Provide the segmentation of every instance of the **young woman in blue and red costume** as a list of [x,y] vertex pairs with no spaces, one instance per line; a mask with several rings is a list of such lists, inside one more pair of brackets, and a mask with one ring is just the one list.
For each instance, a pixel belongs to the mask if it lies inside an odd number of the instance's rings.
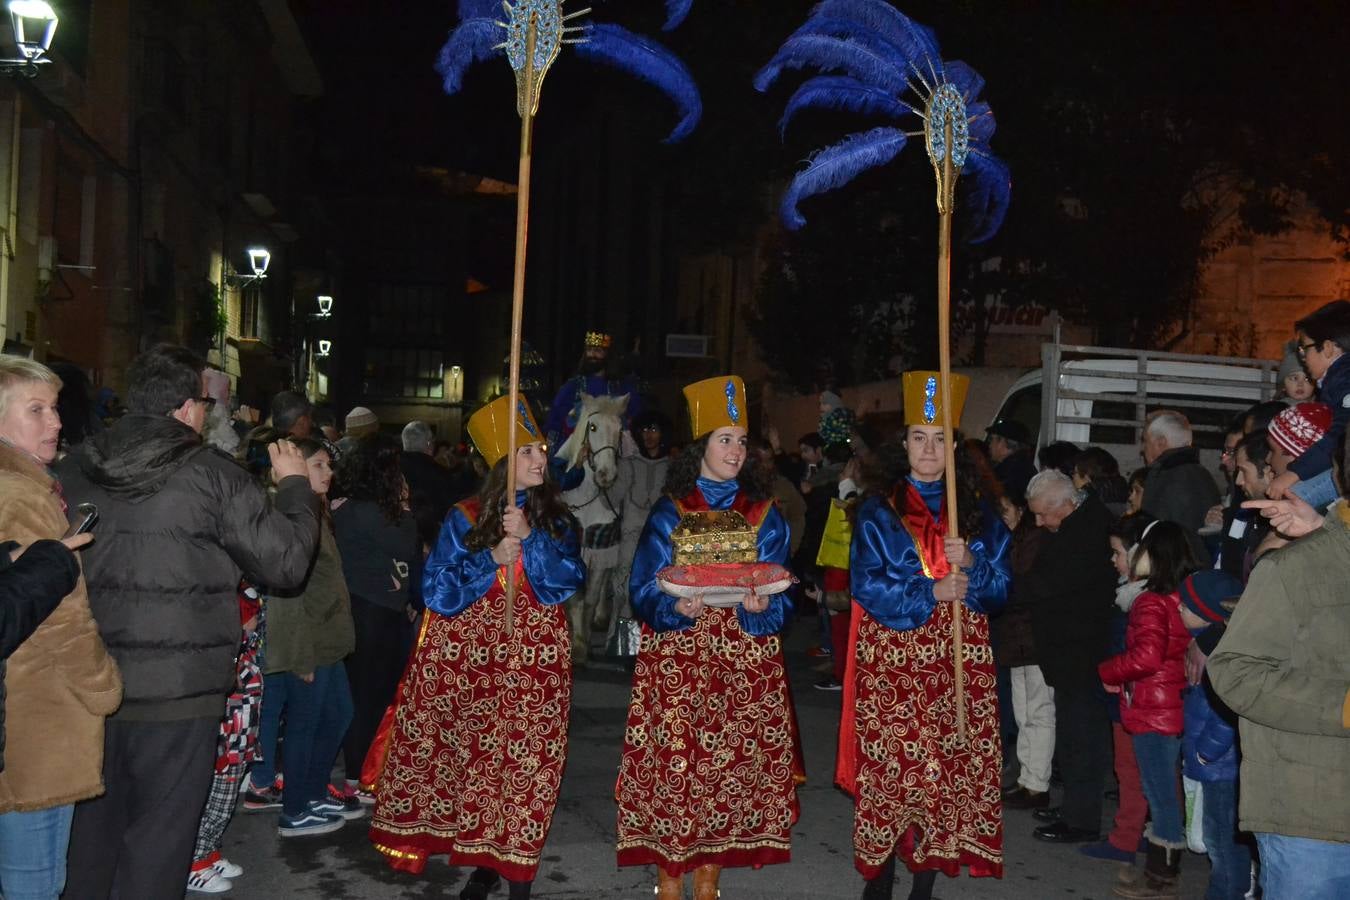
[[682,898],[684,873],[694,872],[694,900],[714,900],[721,868],[788,862],[790,855],[790,828],[796,817],[794,729],[779,633],[791,608],[786,596],[748,593],[737,607],[713,608],[697,597],[677,597],[662,591],[656,574],[666,566],[691,560],[676,559],[672,535],[684,515],[734,509],[757,532],[758,561],[785,564],[789,550],[788,526],[773,503],[770,469],[749,465],[744,385],[738,377],[724,376],[685,387],[694,441],[671,463],[664,496],[655,502],[637,546],[630,583],[631,602],[642,629],[618,784],[618,865],[656,865],[659,877],[657,895],[662,900]]
[[[556,804],[566,756],[571,687],[570,637],[563,602],[585,582],[577,526],[548,475],[547,453],[536,424],[523,403],[513,412],[505,396],[476,412],[467,423],[470,436],[492,468],[478,496],[454,506],[424,567],[424,597],[427,609],[418,645],[403,681],[377,797],[371,839],[395,867],[420,874],[429,855],[448,853],[451,865],[477,865],[460,894],[461,900],[481,900],[505,877],[511,900],[528,900]],[[516,579],[511,632],[506,629],[508,571]],[[506,465],[515,465],[516,497],[505,503]],[[510,427],[518,430],[515,460],[505,459]]]
[[[911,900],[929,900],[938,872],[955,877],[964,866],[972,876],[1002,876],[1001,755],[995,670],[986,617],[1006,603],[1010,573],[1011,534],[993,508],[981,500],[977,469],[962,464],[963,448],[957,447],[958,538],[947,538],[946,471],[937,373],[911,372],[904,376],[906,436],[882,491],[867,495],[857,511],[851,555],[851,588],[856,605],[840,741],[838,783],[855,797],[854,846],[856,868],[867,878],[864,900],[890,900],[897,856],[914,875]],[[952,638],[954,604],[965,603],[963,622],[967,734],[965,746],[957,745]],[[952,384],[953,422],[958,422],[969,380],[956,375]]]

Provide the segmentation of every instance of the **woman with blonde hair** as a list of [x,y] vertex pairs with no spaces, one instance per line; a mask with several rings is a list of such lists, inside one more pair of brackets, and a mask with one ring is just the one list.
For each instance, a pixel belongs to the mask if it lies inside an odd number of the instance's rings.
[[[66,857],[75,802],[102,794],[102,755],[104,720],[121,702],[121,683],[117,668],[105,649],[91,615],[83,576],[69,595],[9,658],[4,678],[7,732],[3,739],[4,769],[0,774],[0,895],[16,898],[58,898],[66,881]],[[61,424],[56,404],[62,381],[46,366],[25,358],[0,355],[0,539],[25,546],[42,539],[59,539],[68,529],[66,500],[48,468],[57,456]]]

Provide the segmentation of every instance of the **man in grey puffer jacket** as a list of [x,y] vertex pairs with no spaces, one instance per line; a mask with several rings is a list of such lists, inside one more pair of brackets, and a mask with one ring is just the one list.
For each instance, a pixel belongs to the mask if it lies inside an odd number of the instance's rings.
[[203,385],[204,362],[184,348],[161,344],[140,355],[129,369],[128,414],[59,465],[60,478],[71,505],[92,500],[101,511],[95,542],[83,555],[91,608],[105,645],[120,667],[125,686],[123,706],[106,724],[103,769],[107,794],[77,806],[71,838],[66,898],[181,898],[187,881],[196,829],[213,773],[217,733],[232,680],[241,627],[237,591],[241,578],[278,588],[294,587],[303,580],[317,545],[320,511],[298,449],[284,442],[268,448],[278,485],[275,501],[236,462],[203,444],[200,434],[211,404]]

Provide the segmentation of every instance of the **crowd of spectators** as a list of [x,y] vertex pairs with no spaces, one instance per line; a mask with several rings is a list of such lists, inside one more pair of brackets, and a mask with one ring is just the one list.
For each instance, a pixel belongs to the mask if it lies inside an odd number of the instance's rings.
[[[342,419],[293,392],[277,393],[262,412],[218,408],[206,364],[181,347],[157,345],[131,365],[124,407],[92,391],[77,369],[57,372],[31,360],[0,356],[0,661],[0,892],[17,897],[166,897],[227,891],[244,867],[221,856],[221,837],[235,809],[276,811],[280,837],[325,834],[363,816],[374,799],[358,777],[414,642],[425,556],[453,505],[476,490],[482,469],[420,421],[389,437],[370,408],[355,407]],[[1245,409],[1227,428],[1217,474],[1203,466],[1190,420],[1178,410],[1156,409],[1141,425],[1140,464],[1127,474],[1106,448],[1039,442],[1025,424],[999,419],[964,450],[979,469],[982,499],[1012,531],[1010,601],[990,621],[1005,744],[1004,809],[1034,816],[1033,836],[1121,866],[1112,889],[1125,898],[1174,898],[1187,847],[1210,856],[1209,898],[1311,898],[1350,897],[1350,593],[1350,521],[1345,428],[1350,412],[1350,303],[1336,302],[1300,320],[1279,374],[1280,398]],[[790,530],[798,613],[819,635],[809,653],[822,691],[841,690],[854,607],[849,590],[849,513],[894,452],[827,391],[817,428],[786,448],[775,428],[751,446]],[[627,561],[677,450],[670,421],[649,408],[628,423],[622,553]],[[67,533],[87,519],[94,535]],[[346,781],[330,778],[339,757]]]

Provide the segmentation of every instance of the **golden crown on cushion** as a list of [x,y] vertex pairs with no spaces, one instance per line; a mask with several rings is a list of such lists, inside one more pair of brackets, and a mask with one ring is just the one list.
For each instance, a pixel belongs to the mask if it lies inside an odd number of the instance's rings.
[[588,331],[585,336],[585,346],[588,348],[597,348],[608,349],[612,343],[612,337],[602,332]]
[[[935,371],[911,371],[903,374],[902,379],[905,419],[905,425],[940,425],[942,418],[942,393],[939,373]],[[951,423],[953,430],[959,425],[970,383],[969,377],[954,373],[951,377],[951,397],[952,407]]]
[[509,394],[500,397],[476,411],[469,419],[466,426],[471,439],[489,467],[493,467],[507,452],[511,426],[516,429],[516,446],[542,441],[542,433],[523,397],[517,396],[515,416],[511,414],[511,398]]
[[748,421],[745,386],[741,378],[732,374],[703,380],[687,386],[683,390],[689,409],[692,436],[697,439],[720,427],[739,426],[748,429]]

